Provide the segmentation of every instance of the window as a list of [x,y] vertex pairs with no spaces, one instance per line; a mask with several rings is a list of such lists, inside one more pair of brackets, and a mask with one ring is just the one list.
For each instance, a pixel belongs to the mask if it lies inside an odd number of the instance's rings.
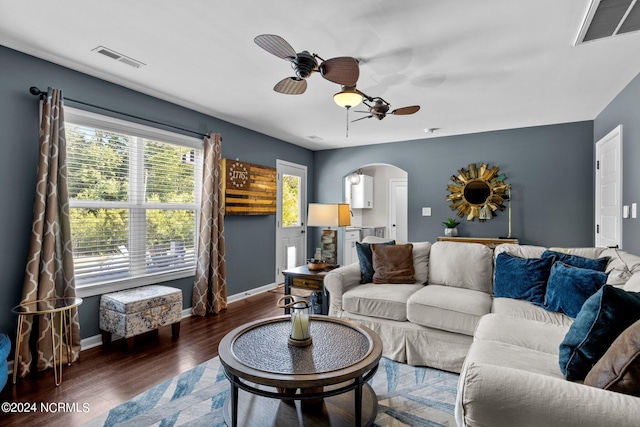
[[194,274],[196,254],[202,160],[202,141],[196,139],[128,122],[73,109],[65,108],[65,120],[71,227],[77,289],[86,296],[103,292],[190,276]]
[[300,177],[292,175],[283,174],[282,181],[282,227],[301,227],[300,213],[301,209],[300,190]]

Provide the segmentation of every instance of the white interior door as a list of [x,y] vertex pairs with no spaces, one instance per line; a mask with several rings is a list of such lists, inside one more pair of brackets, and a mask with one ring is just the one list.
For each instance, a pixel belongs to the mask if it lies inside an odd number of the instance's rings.
[[277,180],[276,243],[276,283],[283,283],[284,279],[282,271],[302,265],[306,259],[307,240],[306,235],[306,208],[307,204],[306,189],[306,180],[307,170],[306,166],[283,161],[277,159]]
[[622,249],[622,125],[621,124],[596,143],[595,218],[596,227],[595,234],[595,246],[600,247],[618,246]]
[[389,238],[401,242],[408,242],[408,199],[407,180],[391,179],[389,182]]

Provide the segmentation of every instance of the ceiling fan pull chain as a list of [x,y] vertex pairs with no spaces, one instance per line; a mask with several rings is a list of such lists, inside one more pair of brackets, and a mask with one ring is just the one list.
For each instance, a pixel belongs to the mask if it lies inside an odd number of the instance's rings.
[[348,139],[349,133],[349,107],[346,107],[347,112],[346,115],[346,136]]

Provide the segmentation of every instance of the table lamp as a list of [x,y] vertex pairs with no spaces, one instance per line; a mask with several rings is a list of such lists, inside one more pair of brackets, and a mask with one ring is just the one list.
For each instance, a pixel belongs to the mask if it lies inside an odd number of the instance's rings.
[[324,261],[331,264],[337,264],[337,230],[331,228],[332,226],[339,227],[350,225],[350,213],[349,204],[344,204],[340,203],[334,204],[328,204],[310,203],[308,207],[308,212],[307,225],[317,227],[327,227],[322,233],[321,244],[322,242],[322,253]]

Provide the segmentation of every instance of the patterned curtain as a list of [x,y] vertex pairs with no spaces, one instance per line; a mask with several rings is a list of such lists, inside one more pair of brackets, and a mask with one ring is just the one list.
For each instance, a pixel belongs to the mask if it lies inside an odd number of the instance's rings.
[[227,307],[226,264],[225,256],[224,215],[222,200],[223,194],[221,170],[221,146],[222,140],[220,134],[210,134],[204,138],[204,156],[203,177],[198,255],[192,303],[192,314],[200,316],[204,316],[209,313],[216,313]]
[[[33,222],[21,303],[53,298],[76,296],[69,215],[63,102],[61,90],[49,88],[46,98],[40,101],[40,121],[39,144],[40,148],[37,171],[37,180]],[[37,368],[41,370],[53,367],[53,354],[51,332],[51,319],[47,316],[25,316],[22,326],[22,343],[15,365],[21,378],[30,371],[32,362],[32,349],[37,354]],[[73,309],[70,330],[72,340],[71,361],[67,360],[67,352],[63,350],[63,359],[61,363],[72,362],[78,359],[80,348],[80,328],[77,309]],[[64,331],[57,331],[58,335],[54,339],[56,348],[63,344],[60,333]],[[33,331],[35,338],[34,348],[31,347],[30,338]]]

